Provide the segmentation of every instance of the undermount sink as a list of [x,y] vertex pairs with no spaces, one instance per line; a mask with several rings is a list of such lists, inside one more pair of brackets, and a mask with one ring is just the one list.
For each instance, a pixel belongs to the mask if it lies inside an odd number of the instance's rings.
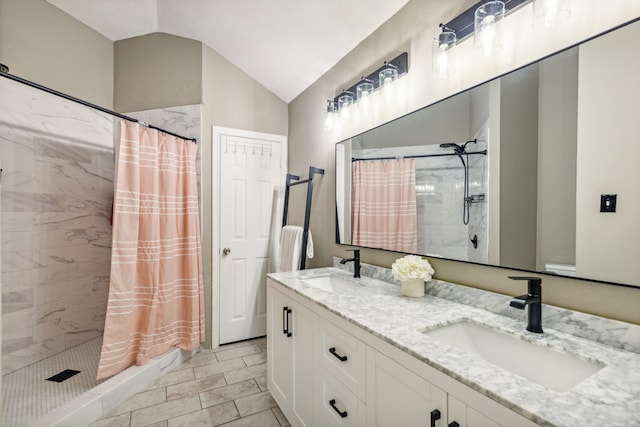
[[319,277],[307,278],[303,279],[303,282],[311,287],[327,292],[337,292],[350,290],[355,288],[360,285],[357,282],[350,280],[337,276],[330,275],[328,276],[323,276]]
[[572,355],[520,339],[516,336],[496,330],[491,327],[465,320],[435,328],[418,331],[431,338],[482,359],[503,369],[557,392],[565,392],[599,371],[605,365],[587,361]]

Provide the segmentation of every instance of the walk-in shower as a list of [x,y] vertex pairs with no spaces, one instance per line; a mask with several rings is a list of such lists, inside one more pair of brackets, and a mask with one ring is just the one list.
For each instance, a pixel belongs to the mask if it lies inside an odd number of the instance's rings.
[[[3,170],[0,186],[0,236],[2,309],[3,425],[14,426],[88,425],[90,417],[111,409],[187,356],[176,351],[149,365],[131,368],[107,381],[96,381],[96,373],[102,340],[111,265],[111,209],[114,187],[114,134],[117,130],[111,114],[16,81],[0,72],[0,165]],[[168,118],[175,123],[184,123],[192,110],[179,107],[173,116],[165,110],[156,110],[159,116]],[[200,115],[196,120],[189,121],[189,135],[200,136]],[[67,371],[81,372],[65,379]],[[187,129],[173,125],[181,133]],[[163,124],[167,122],[153,119],[154,123]],[[72,416],[73,421],[59,421]],[[201,106],[192,106],[199,113]]]
[[[452,148],[462,163],[464,171],[464,181],[462,205],[462,219],[464,225],[468,225],[470,218],[470,207],[472,203],[476,203],[484,201],[484,194],[470,195],[469,192],[469,155],[487,155],[487,150],[468,152],[466,148],[470,143],[477,144],[477,139],[473,139],[465,142],[464,144],[452,143],[447,143],[439,144],[440,148]],[[477,238],[471,238],[472,243],[477,246]]]

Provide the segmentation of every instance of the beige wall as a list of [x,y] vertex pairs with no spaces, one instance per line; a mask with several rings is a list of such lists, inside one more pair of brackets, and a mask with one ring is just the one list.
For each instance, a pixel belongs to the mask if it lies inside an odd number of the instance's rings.
[[[438,24],[454,17],[461,10],[462,1],[413,0],[291,103],[289,109],[289,168],[292,173],[306,175],[309,165],[325,168],[327,172],[315,192],[311,224],[317,254],[307,265],[314,267],[330,265],[332,256],[346,256],[343,247],[334,244],[334,181],[334,143],[354,135],[535,60],[632,19],[640,16],[640,2],[633,0],[606,2],[591,0],[572,2],[572,18],[554,31],[537,31],[531,28],[531,4],[526,5],[503,21],[503,29],[506,35],[503,51],[497,59],[487,61],[475,55],[470,39],[453,49],[463,65],[457,74],[445,80],[437,80],[431,73],[431,38],[438,33]],[[409,51],[410,70],[408,74],[397,82],[398,96],[393,104],[384,106],[372,116],[353,120],[333,134],[324,133],[321,109],[326,100],[386,59],[390,59],[403,50]],[[640,290],[546,276],[544,282],[544,302],[614,318],[640,323]],[[438,278],[513,295],[523,292],[525,286],[508,281],[509,270],[434,259],[433,264]],[[396,253],[365,249],[362,253],[363,261],[388,267],[398,257]],[[290,208],[294,212],[303,212],[304,198],[294,195]]]
[[10,67],[10,73],[26,79],[110,109],[113,105],[113,44],[108,39],[61,11],[44,0],[0,0],[0,62]]
[[219,217],[217,213],[212,211],[212,195],[217,184],[213,172],[216,168],[213,155],[216,148],[212,142],[212,126],[227,127],[280,135],[288,135],[288,125],[287,104],[247,75],[206,45],[202,45],[202,103],[202,161],[203,249],[203,257],[205,292],[205,304],[207,331],[207,339],[206,346],[210,346],[212,341],[210,324],[217,325],[217,318],[212,324],[212,280],[214,272],[212,270],[213,250],[213,234]]
[[537,188],[538,95],[538,67],[535,65],[500,78],[500,196],[500,265],[521,266],[526,269],[535,270],[536,264]]
[[[640,148],[638,133],[638,100],[640,96],[640,84],[628,85],[629,81],[637,82],[640,65],[640,21],[579,48],[578,119],[577,217],[576,268],[578,274],[601,279],[610,278],[626,283],[637,283],[640,276],[640,246],[637,241],[640,236],[640,205],[638,186],[640,179]],[[617,213],[600,213],[600,194],[617,194]]]
[[202,43],[189,39],[162,33],[155,33],[118,41],[114,45],[114,110],[122,112],[140,111],[165,107],[200,104],[202,100]]
[[578,53],[576,48],[563,54],[549,58],[540,64],[539,98],[538,181],[538,211],[537,270],[544,270],[545,263],[557,263],[575,265],[576,219],[576,199],[570,195],[576,195],[576,168],[578,80]]

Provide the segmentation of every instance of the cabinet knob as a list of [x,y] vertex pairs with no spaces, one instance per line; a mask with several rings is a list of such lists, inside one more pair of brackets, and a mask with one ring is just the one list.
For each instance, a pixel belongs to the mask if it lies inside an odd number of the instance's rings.
[[449,423],[448,427],[460,427],[459,423],[455,421],[454,421],[450,423]]
[[331,347],[333,348],[329,348],[329,352],[338,359],[342,362],[343,362],[347,361],[348,357],[346,355],[342,356],[337,353],[335,347]]
[[436,427],[436,421],[440,419],[441,419],[441,413],[438,409],[431,411],[430,416],[430,426],[432,427]]
[[345,411],[341,411],[336,405],[336,401],[337,400],[333,399],[329,401],[330,406],[339,414],[341,418],[343,418],[347,417],[348,413]]

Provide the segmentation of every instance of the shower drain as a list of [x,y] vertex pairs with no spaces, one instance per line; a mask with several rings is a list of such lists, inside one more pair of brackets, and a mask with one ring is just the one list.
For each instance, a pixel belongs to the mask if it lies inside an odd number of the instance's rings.
[[66,370],[59,372],[59,373],[48,378],[46,380],[60,383],[72,377],[77,374],[78,374],[82,371],[70,370],[72,369],[66,369]]

